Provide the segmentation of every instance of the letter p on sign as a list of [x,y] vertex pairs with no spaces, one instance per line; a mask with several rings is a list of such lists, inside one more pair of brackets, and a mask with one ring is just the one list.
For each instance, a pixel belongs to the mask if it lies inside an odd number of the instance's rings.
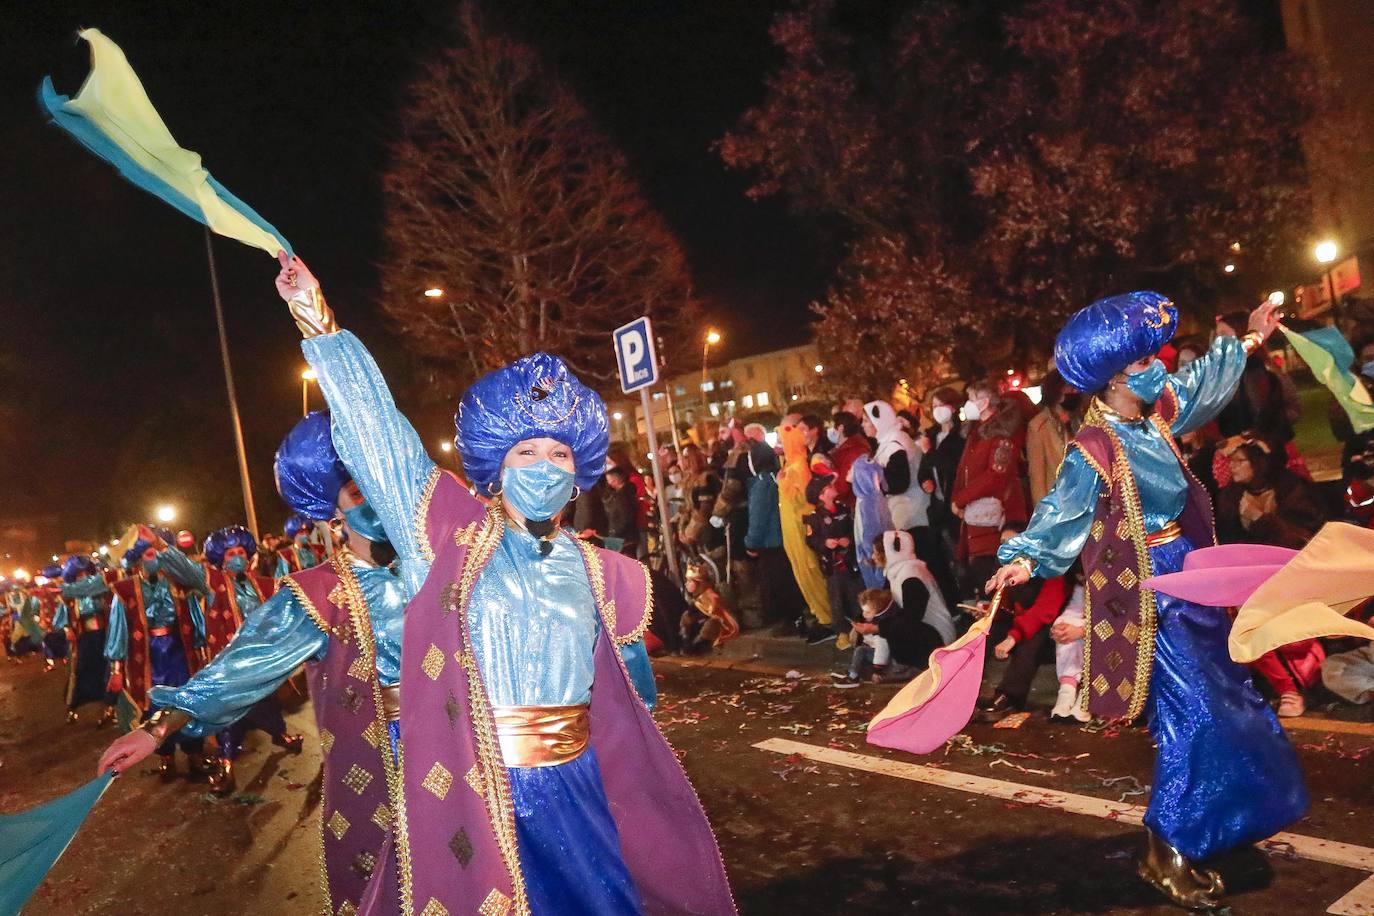
[[626,394],[657,383],[658,369],[650,319],[646,316],[623,326],[612,333],[622,389]]

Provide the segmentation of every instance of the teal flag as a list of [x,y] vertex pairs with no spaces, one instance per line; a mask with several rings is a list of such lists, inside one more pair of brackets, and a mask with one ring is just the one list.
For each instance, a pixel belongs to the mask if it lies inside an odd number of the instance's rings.
[[1285,326],[1281,326],[1292,347],[1310,368],[1315,378],[1328,388],[1349,417],[1355,432],[1362,433],[1374,428],[1374,405],[1367,390],[1349,369],[1355,358],[1352,348],[1336,327],[1324,327],[1302,333],[1295,332]]
[[27,901],[65,850],[91,810],[112,782],[113,774],[107,772],[72,792],[23,813],[0,816],[0,916],[14,916]]

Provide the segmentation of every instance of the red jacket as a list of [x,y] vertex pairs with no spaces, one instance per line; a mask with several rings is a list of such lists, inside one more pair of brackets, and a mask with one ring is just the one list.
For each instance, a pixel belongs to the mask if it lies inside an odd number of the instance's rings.
[[[978,422],[967,435],[967,442],[959,464],[952,496],[953,505],[961,510],[976,499],[994,497],[1001,501],[1006,522],[1024,522],[1028,519],[1027,498],[1022,480],[1022,455],[1026,428],[1015,402],[1004,401],[997,413],[988,420]],[[1000,530],[996,527],[974,527],[965,523],[961,527],[958,560],[994,555],[1000,545]]]
[[1067,600],[1067,591],[1065,578],[1061,576],[1045,580],[1035,600],[1028,608],[1014,607],[1014,620],[1008,635],[1018,641],[1029,639],[1036,635],[1042,628],[1052,623],[1064,608]]
[[834,448],[829,457],[836,476],[835,485],[840,501],[852,509],[856,503],[848,476],[853,464],[860,457],[872,454],[868,440],[862,435],[848,436]]

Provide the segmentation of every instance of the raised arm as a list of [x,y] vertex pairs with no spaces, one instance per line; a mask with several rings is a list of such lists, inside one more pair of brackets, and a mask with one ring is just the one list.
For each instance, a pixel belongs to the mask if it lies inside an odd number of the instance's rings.
[[374,359],[354,334],[339,329],[319,290],[318,282],[297,258],[286,261],[276,283],[305,337],[301,347],[316,376],[330,410],[333,443],[363,494],[378,515],[402,563],[402,575],[411,594],[416,593],[429,571],[419,539],[424,529],[415,518],[436,468],[410,422],[401,414]]
[[1215,419],[1231,400],[1240,382],[1248,356],[1261,346],[1278,325],[1280,314],[1277,305],[1266,303],[1251,313],[1248,333],[1241,339],[1221,334],[1214,341],[1208,352],[1170,377],[1168,384],[1178,398],[1178,411],[1171,424],[1172,431],[1178,435],[1192,431]]
[[97,597],[108,592],[109,588],[103,578],[97,575],[91,575],[74,582],[68,583],[64,582],[60,588],[61,595],[65,598],[72,598],[76,599]]
[[189,558],[180,549],[173,545],[165,545],[158,550],[160,565],[170,578],[185,589],[207,596],[212,596],[205,576],[204,567]]

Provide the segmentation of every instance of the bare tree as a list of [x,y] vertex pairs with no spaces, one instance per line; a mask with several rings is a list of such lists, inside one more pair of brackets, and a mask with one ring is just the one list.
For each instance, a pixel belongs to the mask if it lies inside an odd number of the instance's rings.
[[[494,31],[470,2],[458,10],[459,42],[428,66],[410,89],[402,134],[393,145],[384,184],[386,259],[383,268],[383,307],[398,323],[407,347],[426,363],[443,396],[451,397],[480,373],[539,349],[558,354],[588,383],[608,388],[616,373],[609,332],[643,313],[652,314],[660,335],[672,342],[695,310],[688,272],[678,241],[628,177],[626,161],[601,132],[574,96],[549,72],[533,49]],[[442,296],[424,297],[427,288],[440,288]]]

